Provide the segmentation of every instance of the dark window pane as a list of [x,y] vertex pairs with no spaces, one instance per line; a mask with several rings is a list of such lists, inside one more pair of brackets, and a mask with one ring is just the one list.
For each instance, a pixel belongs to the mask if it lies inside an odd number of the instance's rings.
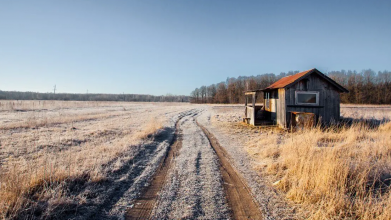
[[311,94],[299,93],[298,95],[297,93],[298,103],[303,103],[316,104],[316,94]]

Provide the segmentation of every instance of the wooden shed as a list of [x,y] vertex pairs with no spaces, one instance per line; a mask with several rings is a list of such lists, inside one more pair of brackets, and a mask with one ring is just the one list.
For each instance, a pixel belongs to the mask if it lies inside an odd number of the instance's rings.
[[[312,113],[315,117],[315,123],[321,122],[327,124],[340,120],[340,93],[349,91],[337,83],[333,80],[316,69],[312,69],[282,78],[276,82],[264,89],[251,91],[246,91],[245,116],[244,121],[253,125],[258,125],[275,124],[282,128],[289,128],[296,114],[303,113]],[[256,105],[256,98],[262,94],[264,99],[263,105]]]

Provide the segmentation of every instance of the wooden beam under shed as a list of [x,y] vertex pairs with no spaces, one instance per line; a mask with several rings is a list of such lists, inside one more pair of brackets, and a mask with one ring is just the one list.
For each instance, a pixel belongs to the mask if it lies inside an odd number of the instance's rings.
[[245,92],[245,95],[252,95],[256,93],[257,92]]

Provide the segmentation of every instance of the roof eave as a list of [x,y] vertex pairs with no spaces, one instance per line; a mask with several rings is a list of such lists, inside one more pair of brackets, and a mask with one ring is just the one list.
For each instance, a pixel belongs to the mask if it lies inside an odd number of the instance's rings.
[[332,84],[339,89],[341,93],[349,93],[349,91],[341,85],[340,84],[336,82],[332,79],[319,71],[316,69],[314,69],[317,74]]
[[[260,90],[264,92],[265,91],[269,91],[278,89],[280,88],[267,88]],[[283,87],[282,86],[282,88],[283,88]]]
[[348,93],[349,91],[345,88],[339,84],[329,77],[322,73],[318,70],[315,68],[313,69],[304,75],[297,79],[293,82],[283,87],[283,88],[287,88],[305,78],[309,75],[315,72],[316,73],[321,77],[333,85],[338,89],[339,89],[341,93]]

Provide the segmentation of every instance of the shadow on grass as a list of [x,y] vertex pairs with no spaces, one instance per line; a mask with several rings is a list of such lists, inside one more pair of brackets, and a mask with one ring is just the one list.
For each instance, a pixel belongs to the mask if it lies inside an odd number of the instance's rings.
[[342,127],[349,128],[353,126],[361,126],[365,128],[372,129],[376,129],[381,125],[390,122],[390,120],[385,118],[381,119],[382,120],[376,119],[365,119],[361,118],[359,119],[347,117],[345,118],[341,118],[340,122],[336,125],[339,127]]

